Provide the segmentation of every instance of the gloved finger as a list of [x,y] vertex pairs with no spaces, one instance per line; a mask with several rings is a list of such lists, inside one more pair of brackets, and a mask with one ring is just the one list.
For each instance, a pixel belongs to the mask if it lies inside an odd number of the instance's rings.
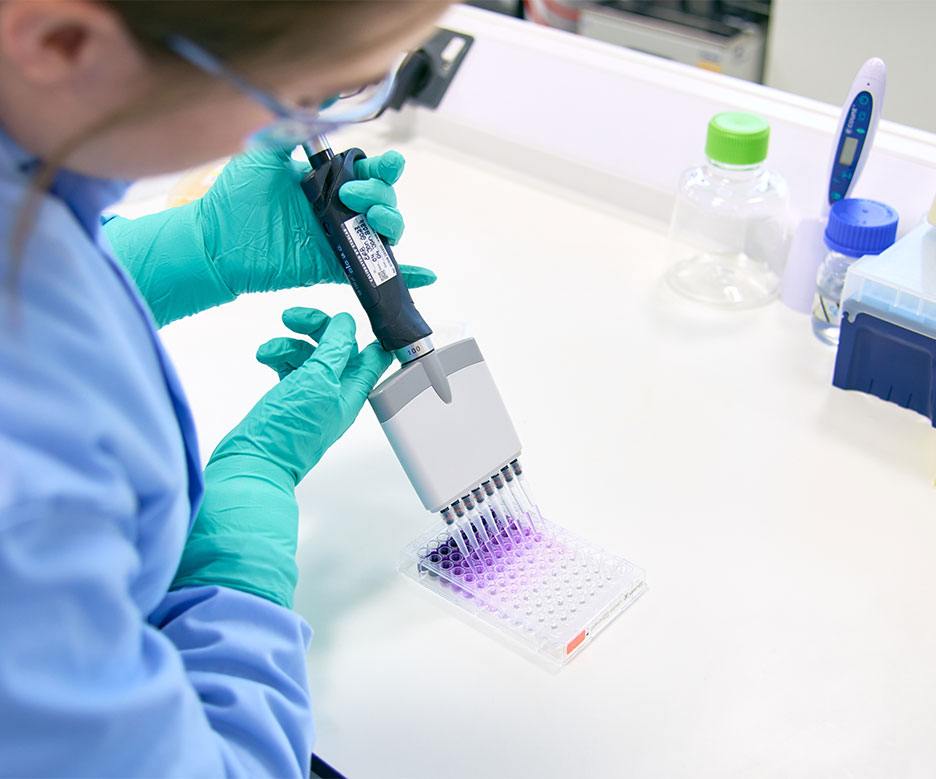
[[376,156],[359,160],[355,164],[355,173],[360,179],[373,178],[378,178],[391,185],[397,182],[402,175],[405,165],[405,159],[401,153],[392,150]]
[[297,339],[281,337],[272,339],[259,347],[256,354],[256,360],[276,371],[280,380],[305,363],[314,352],[315,348],[310,342]]
[[339,198],[344,205],[351,209],[360,213],[365,213],[373,206],[379,204],[386,206],[393,207],[397,206],[397,198],[392,186],[378,179],[370,179],[346,182],[339,190]]
[[312,358],[304,364],[303,369],[309,368],[320,365],[330,369],[337,378],[341,376],[349,360],[357,355],[357,344],[355,338],[356,324],[350,314],[344,313],[339,313],[331,319],[322,335]]
[[331,319],[329,315],[317,309],[305,307],[293,307],[283,311],[282,320],[285,326],[294,332],[309,336],[315,343],[319,343]]
[[[315,343],[320,343],[331,320],[330,316],[320,310],[304,307],[293,307],[283,312],[282,319],[285,325],[292,331],[309,336]],[[353,355],[358,352],[356,340],[353,345]]]
[[349,361],[341,379],[344,398],[351,408],[359,410],[363,405],[368,395],[392,362],[392,355],[386,351],[377,342],[373,342]]
[[399,265],[400,271],[406,285],[409,289],[413,289],[430,285],[437,280],[437,275],[432,271],[424,267],[407,265]]
[[404,224],[402,215],[398,210],[382,205],[373,205],[366,213],[366,219],[373,229],[385,237],[390,245],[396,245],[404,232]]

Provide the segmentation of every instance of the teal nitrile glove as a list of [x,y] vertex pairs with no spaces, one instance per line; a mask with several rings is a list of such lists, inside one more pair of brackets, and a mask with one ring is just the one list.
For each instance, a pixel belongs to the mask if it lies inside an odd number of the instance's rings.
[[401,177],[406,161],[399,152],[389,151],[376,157],[358,160],[355,164],[355,173],[359,180],[346,182],[339,190],[339,200],[350,209],[366,215],[367,222],[379,233],[385,236],[389,245],[396,245],[401,238],[404,228],[402,216],[396,208],[397,203],[396,194],[392,187]]
[[[105,223],[104,230],[118,259],[126,266],[149,305],[158,326],[232,300],[239,294],[313,285],[321,282],[346,283],[346,278],[299,185],[310,165],[292,160],[288,151],[256,150],[231,159],[207,194],[191,203],[133,220],[114,217]],[[361,180],[346,183],[338,194],[347,207],[365,213],[371,226],[394,244],[404,231],[392,186],[402,173],[405,159],[396,151],[358,161],[355,168]],[[401,266],[401,272],[408,287],[419,287],[435,279],[426,269]]]
[[300,366],[286,374],[218,445],[205,468],[205,496],[184,549],[172,588],[205,585],[218,585],[249,592],[290,608],[299,572],[295,563],[299,514],[293,489],[356,418],[370,392],[393,359],[375,342],[358,352],[353,318],[344,312],[332,318],[314,309],[288,309],[283,315],[284,322],[294,331],[306,334],[319,345],[306,344],[307,356]]
[[[276,371],[281,380],[301,366],[315,353],[315,347],[309,340],[279,337],[268,341],[258,348],[256,355],[258,361]],[[292,331],[306,336],[317,341],[330,320],[327,314],[317,309],[302,307],[294,307],[283,312],[282,321]]]

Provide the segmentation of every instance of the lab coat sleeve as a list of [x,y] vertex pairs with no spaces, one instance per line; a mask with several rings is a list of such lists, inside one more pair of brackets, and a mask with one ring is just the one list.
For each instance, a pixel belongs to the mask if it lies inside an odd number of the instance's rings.
[[247,766],[249,775],[304,776],[308,773],[314,731],[304,657],[312,634],[304,620],[292,611],[252,594],[217,586],[204,586],[171,591],[151,618],[179,651],[189,681],[196,691],[213,730],[223,736],[235,766]]
[[208,587],[172,592],[161,605],[158,626],[148,625],[127,592],[139,560],[128,536],[126,522],[89,501],[63,499],[49,504],[8,507],[0,517],[0,626],[0,775],[111,776],[305,776],[312,734],[302,649],[310,637],[301,619],[285,609],[248,594]]
[[[49,776],[140,777],[307,776],[313,734],[304,658],[310,632],[298,615],[250,594],[205,587],[166,594],[179,559],[190,513],[180,430],[148,334],[122,284],[97,253],[85,245],[64,208],[47,203],[13,286],[0,262],[0,516],[0,777]],[[4,239],[3,216],[19,212],[0,209],[0,240]]]

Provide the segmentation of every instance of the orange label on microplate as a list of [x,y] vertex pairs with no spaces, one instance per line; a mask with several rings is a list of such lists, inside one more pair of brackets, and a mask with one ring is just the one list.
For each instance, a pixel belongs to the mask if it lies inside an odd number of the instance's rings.
[[586,630],[584,630],[574,638],[567,644],[566,653],[567,655],[572,653],[578,646],[580,646],[587,636]]

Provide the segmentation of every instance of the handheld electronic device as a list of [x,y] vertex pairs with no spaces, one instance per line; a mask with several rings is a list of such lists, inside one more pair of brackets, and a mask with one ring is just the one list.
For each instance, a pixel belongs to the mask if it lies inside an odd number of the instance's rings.
[[823,205],[823,215],[827,216],[831,205],[835,202],[846,197],[863,170],[880,120],[886,85],[886,66],[881,58],[871,58],[861,67],[852,84],[841,113],[830,160],[828,190]]
[[875,57],[866,61],[856,75],[842,108],[833,143],[820,209],[820,216],[801,220],[792,240],[782,284],[781,299],[791,309],[807,314],[811,312],[815,289],[817,271],[825,253],[824,231],[831,204],[847,197],[855,185],[867,161],[881,116],[886,86],[886,67],[883,60]]

